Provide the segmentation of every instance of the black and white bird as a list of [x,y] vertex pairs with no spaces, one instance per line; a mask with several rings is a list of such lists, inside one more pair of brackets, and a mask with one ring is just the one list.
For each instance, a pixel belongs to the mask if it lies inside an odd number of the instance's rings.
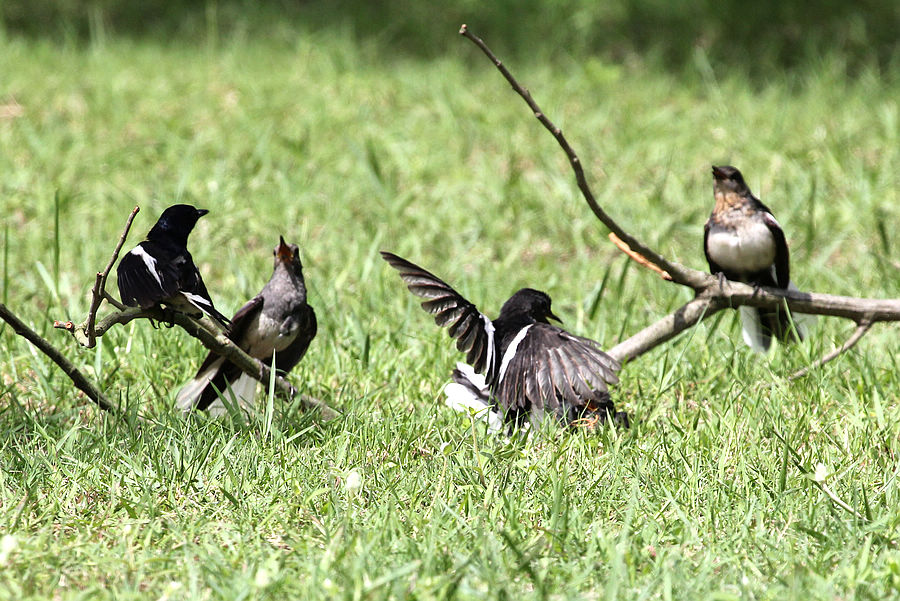
[[[797,290],[790,280],[789,251],[783,230],[769,209],[751,193],[739,170],[731,166],[713,166],[715,206],[704,228],[704,250],[712,274],[758,286]],[[743,306],[739,308],[742,321],[744,342],[756,351],[763,352],[769,350],[773,338],[786,342],[802,340],[806,331],[809,316],[792,315],[786,308],[766,309]]]
[[204,209],[198,209],[190,205],[178,204],[169,207],[164,211],[148,234],[146,239],[122,257],[117,268],[118,286],[122,302],[128,306],[138,306],[145,309],[162,304],[193,317],[199,317],[205,313],[223,327],[227,327],[228,319],[215,308],[201,276],[186,246],[188,238],[198,219],[209,212]]
[[[317,331],[316,315],[312,307],[308,305],[305,283],[297,245],[285,243],[283,236],[274,251],[274,273],[261,291],[233,316],[227,336],[250,356],[270,364],[274,353],[275,367],[279,372],[287,373],[303,358]],[[203,362],[194,378],[179,391],[176,402],[178,408],[186,412],[194,409],[207,410],[213,415],[221,415],[227,411],[227,404],[246,410],[253,406],[258,381],[240,370],[236,365],[211,352]]]
[[391,253],[382,251],[382,257],[398,271],[412,293],[426,299],[421,306],[434,316],[438,326],[448,327],[450,336],[457,340],[457,349],[466,353],[467,365],[461,363],[453,373],[453,381],[445,390],[448,405],[458,410],[490,408],[488,418],[490,429],[497,430],[501,421],[515,426],[538,425],[547,413],[565,424],[582,424],[593,425],[610,417],[627,427],[627,414],[616,412],[607,385],[618,383],[619,362],[603,352],[593,340],[573,335],[549,323],[549,319],[560,320],[552,313],[550,297],[543,292],[528,288],[519,290],[503,304],[498,318],[491,320],[442,280],[422,268]]

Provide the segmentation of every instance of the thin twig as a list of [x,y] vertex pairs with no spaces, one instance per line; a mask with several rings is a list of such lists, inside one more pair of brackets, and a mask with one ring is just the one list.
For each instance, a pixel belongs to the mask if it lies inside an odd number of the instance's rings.
[[671,275],[638,253],[634,251],[614,233],[610,232],[607,237],[623,252],[629,257],[640,265],[657,273],[662,279],[672,281]]
[[108,291],[104,290],[104,299],[115,307],[118,311],[123,311],[127,309],[127,306],[122,303],[117,299],[111,295]]
[[564,136],[560,128],[553,124],[533,99],[529,91],[522,86],[480,38],[471,33],[464,23],[458,33],[473,42],[494,64],[511,86],[523,99],[543,126],[552,134],[565,153],[574,172],[579,189],[593,212],[601,222],[631,249],[644,257],[670,275],[675,282],[697,288],[704,285],[709,275],[669,261],[645,245],[622,228],[600,207],[586,179],[581,161]]
[[833,360],[843,353],[853,348],[864,335],[869,331],[873,324],[871,320],[861,320],[853,333],[842,346],[833,350],[811,364],[797,371],[788,377],[791,380],[795,380],[805,376],[811,371]]
[[105,287],[108,276],[118,257],[120,251],[125,242],[133,221],[135,217],[140,210],[140,206],[135,206],[128,218],[123,231],[112,255],[105,269],[97,274],[95,283],[92,289],[92,299],[86,323],[86,331],[88,338],[92,343],[96,338],[94,327],[97,313],[102,302],[106,296],[106,292]]
[[0,318],[9,323],[17,334],[25,338],[60,367],[78,389],[84,392],[87,397],[97,405],[100,409],[114,413],[118,413],[116,407],[105,397],[101,391],[97,388],[56,348],[24,323],[11,311],[4,304],[0,303]]

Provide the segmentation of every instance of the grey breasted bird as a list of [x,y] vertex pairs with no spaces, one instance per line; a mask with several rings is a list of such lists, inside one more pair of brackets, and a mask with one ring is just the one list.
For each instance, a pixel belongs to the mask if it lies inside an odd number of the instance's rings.
[[[784,289],[796,289],[790,279],[789,250],[783,230],[769,209],[751,193],[739,170],[731,166],[713,166],[715,205],[704,229],[704,250],[712,275],[720,274],[728,279],[760,286]],[[770,348],[772,339],[788,342],[804,339],[806,326],[803,319],[792,316],[786,308],[766,309],[743,306],[739,308],[742,321],[744,341],[756,351],[765,352]]]
[[[289,372],[304,356],[317,331],[317,323],[314,309],[307,304],[306,288],[297,244],[286,244],[282,236],[274,252],[274,272],[262,291],[243,306],[233,317],[227,336],[250,356],[270,364],[274,351],[276,369],[284,373]],[[225,398],[227,403],[246,409],[253,405],[258,382],[244,373],[232,363],[211,352],[205,359],[194,378],[179,391],[176,402],[178,408],[186,412],[193,409],[207,410],[214,415],[225,413],[226,409],[221,397]]]

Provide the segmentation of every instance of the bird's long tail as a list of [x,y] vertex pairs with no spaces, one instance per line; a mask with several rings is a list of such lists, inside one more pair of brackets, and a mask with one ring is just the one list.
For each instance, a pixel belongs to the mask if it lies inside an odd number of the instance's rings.
[[181,388],[176,396],[176,407],[183,412],[188,412],[197,407],[204,392],[210,387],[210,383],[220,372],[225,360],[221,356],[201,371],[190,381]]
[[182,291],[181,294],[189,304],[207,315],[224,329],[228,328],[230,321],[227,317],[219,312],[210,301],[199,295]]
[[177,393],[176,406],[185,413],[195,410],[206,410],[212,416],[216,417],[229,413],[229,408],[246,411],[254,405],[258,382],[254,379],[220,357],[200,372]]
[[[791,312],[785,307],[773,310],[742,306],[739,310],[742,322],[742,333],[745,343],[755,351],[765,353],[771,348],[771,343],[773,338],[785,343],[798,342],[805,339],[817,318],[813,315],[803,314]],[[788,290],[794,291],[799,290],[791,281],[788,286]]]

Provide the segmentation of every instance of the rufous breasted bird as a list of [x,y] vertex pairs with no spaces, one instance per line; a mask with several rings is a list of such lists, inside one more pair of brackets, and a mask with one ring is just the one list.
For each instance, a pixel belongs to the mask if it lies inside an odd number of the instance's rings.
[[[769,209],[752,194],[739,170],[731,166],[713,166],[715,206],[704,228],[704,250],[712,274],[758,286],[786,289],[796,289],[790,279],[789,250],[783,230]],[[803,319],[798,319],[785,308],[769,309],[741,306],[739,310],[742,321],[744,342],[756,351],[764,352],[769,349],[773,338],[786,342],[802,340],[806,329]]]

